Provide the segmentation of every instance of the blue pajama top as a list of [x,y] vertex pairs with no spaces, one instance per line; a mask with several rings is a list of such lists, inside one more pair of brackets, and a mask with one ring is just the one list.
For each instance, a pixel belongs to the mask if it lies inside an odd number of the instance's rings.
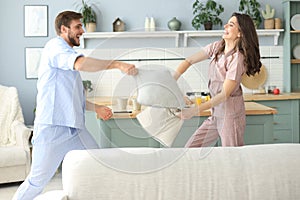
[[52,39],[45,45],[39,68],[37,87],[38,92],[37,97],[37,103],[35,123],[40,124],[58,125],[82,129],[85,127],[84,115],[85,107],[85,99],[83,86],[81,77],[79,72],[74,69],[74,63],[78,57],[83,55],[78,53],[61,37],[57,37]]

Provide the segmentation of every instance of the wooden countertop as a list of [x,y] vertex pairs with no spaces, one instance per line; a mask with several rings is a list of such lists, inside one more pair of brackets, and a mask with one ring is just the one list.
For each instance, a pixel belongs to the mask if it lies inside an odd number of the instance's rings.
[[[255,102],[245,102],[246,115],[266,115],[275,114],[278,112],[274,109]],[[115,105],[115,104],[111,97],[90,97],[86,99],[90,101],[100,105],[110,106]],[[140,112],[134,112],[130,113],[114,113],[113,118],[136,118],[136,115]],[[197,116],[210,116],[211,114],[210,110],[207,110],[202,112]],[[132,110],[131,107],[130,103],[129,102],[128,109],[128,110]],[[300,93],[299,96],[300,98]],[[143,110],[143,105],[142,108]]]
[[300,99],[300,93],[283,93],[278,95],[270,94],[244,94],[244,100],[247,101],[255,101],[272,100],[289,100]]
[[[282,93],[278,95],[270,94],[255,94],[245,93],[244,96],[244,100],[247,101],[254,101],[273,100],[289,100],[300,99],[300,93]],[[96,102],[102,105],[106,105],[108,106],[112,105],[112,98],[110,97],[88,97],[87,99],[91,101],[92,102]]]

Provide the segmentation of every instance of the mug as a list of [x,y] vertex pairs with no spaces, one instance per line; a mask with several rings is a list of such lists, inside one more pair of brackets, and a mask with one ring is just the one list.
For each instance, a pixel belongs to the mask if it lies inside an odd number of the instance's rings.
[[119,97],[117,100],[117,104],[119,109],[122,110],[126,110],[127,106],[128,98],[126,97]]
[[132,99],[133,112],[134,111],[140,111],[141,109],[141,103],[140,105],[137,101],[137,99]]
[[281,29],[282,27],[282,23],[280,18],[275,18],[275,29]]

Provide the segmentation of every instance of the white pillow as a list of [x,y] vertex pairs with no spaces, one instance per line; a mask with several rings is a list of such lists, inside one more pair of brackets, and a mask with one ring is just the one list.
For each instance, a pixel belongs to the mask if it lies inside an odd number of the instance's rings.
[[166,147],[171,147],[179,132],[180,131],[183,124],[183,120],[176,116],[175,115],[171,109],[167,108],[162,108],[148,107],[145,109],[140,113],[136,116],[139,122],[146,132],[156,140]]
[[185,103],[183,95],[180,90],[175,79],[172,76],[169,70],[166,68],[159,67],[158,69],[153,69],[158,66],[149,67],[152,69],[140,69],[138,73],[135,77],[137,84],[137,102],[143,105],[155,107],[174,108],[185,108]]

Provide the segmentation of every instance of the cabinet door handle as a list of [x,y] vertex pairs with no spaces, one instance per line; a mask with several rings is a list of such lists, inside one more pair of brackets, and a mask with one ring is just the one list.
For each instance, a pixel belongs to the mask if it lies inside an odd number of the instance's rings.
[[273,122],[273,125],[278,125],[280,123],[277,122]]

